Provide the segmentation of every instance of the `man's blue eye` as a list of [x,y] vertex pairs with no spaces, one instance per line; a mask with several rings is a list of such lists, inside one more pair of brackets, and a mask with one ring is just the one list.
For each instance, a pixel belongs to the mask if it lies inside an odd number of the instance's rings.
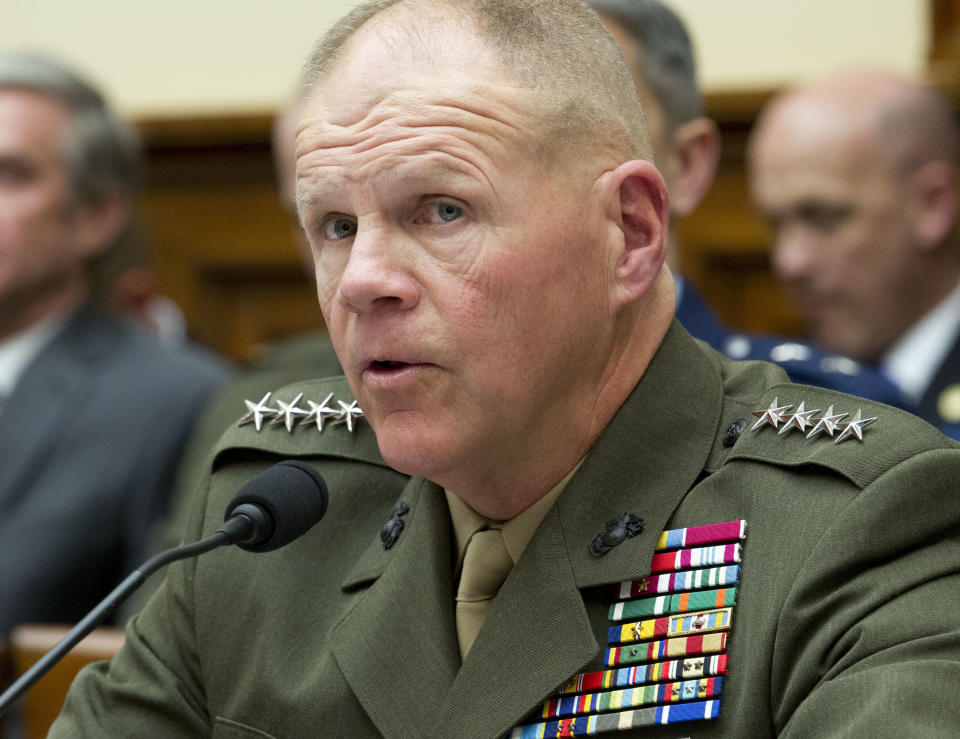
[[357,228],[356,224],[353,220],[346,218],[334,218],[327,222],[324,227],[324,236],[329,239],[334,240],[339,240],[351,237],[356,233]]
[[463,213],[462,208],[452,203],[440,203],[437,207],[437,214],[440,219],[445,222],[453,221],[460,217]]

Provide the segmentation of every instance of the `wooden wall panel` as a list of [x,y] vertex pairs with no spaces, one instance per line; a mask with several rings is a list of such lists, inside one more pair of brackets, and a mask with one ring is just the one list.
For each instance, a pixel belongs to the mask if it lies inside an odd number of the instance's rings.
[[147,145],[149,179],[140,210],[153,254],[160,291],[175,300],[184,311],[193,338],[236,360],[249,357],[260,343],[323,325],[312,282],[305,272],[294,244],[293,223],[278,201],[269,148],[270,116],[241,116],[205,120],[148,122],[142,127]]

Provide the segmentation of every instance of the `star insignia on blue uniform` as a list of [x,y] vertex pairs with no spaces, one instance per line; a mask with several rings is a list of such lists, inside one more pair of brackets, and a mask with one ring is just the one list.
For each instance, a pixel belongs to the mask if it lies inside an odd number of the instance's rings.
[[784,413],[791,408],[792,404],[782,406],[778,406],[778,398],[775,397],[773,401],[767,409],[763,411],[755,411],[751,413],[759,419],[750,430],[756,430],[761,427],[768,424],[777,429],[780,422],[784,421]]
[[795,412],[784,419],[786,424],[779,430],[778,435],[784,435],[794,428],[798,429],[800,432],[804,432],[807,426],[812,424],[811,416],[819,411],[819,409],[810,410],[810,411],[805,410],[805,401],[802,401]]
[[830,405],[825,413],[821,418],[817,419],[812,429],[807,435],[808,440],[818,435],[822,432],[825,432],[832,437],[835,431],[839,430],[842,424],[838,421],[850,414],[844,413],[834,414],[834,405]]
[[271,425],[278,425],[283,424],[288,432],[292,433],[297,421],[297,416],[306,416],[310,413],[304,409],[299,407],[299,403],[303,396],[301,391],[289,404],[277,399],[278,410],[275,418],[271,421]]
[[339,400],[337,402],[341,409],[334,423],[346,423],[349,432],[353,432],[355,423],[355,419],[362,417],[364,415],[356,400],[352,401],[349,405]]
[[863,428],[877,420],[877,417],[863,419],[861,409],[858,409],[853,418],[845,427],[835,441],[837,444],[851,437],[855,437],[862,442],[863,438]]
[[318,431],[322,432],[325,420],[328,418],[339,416],[340,412],[328,405],[329,401],[333,398],[334,393],[329,393],[320,404],[311,400],[307,400],[310,410],[301,421],[301,425],[307,425],[315,422]]
[[267,404],[272,393],[268,391],[260,401],[256,404],[249,400],[244,400],[248,410],[247,414],[239,420],[238,425],[244,425],[252,422],[258,432],[261,430],[264,420],[273,418],[277,414],[277,410],[268,406]]

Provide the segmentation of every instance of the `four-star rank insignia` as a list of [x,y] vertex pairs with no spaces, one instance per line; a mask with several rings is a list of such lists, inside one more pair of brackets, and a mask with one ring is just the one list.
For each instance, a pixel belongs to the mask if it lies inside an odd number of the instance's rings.
[[824,434],[834,439],[836,444],[851,438],[863,441],[864,429],[878,419],[877,417],[863,418],[862,409],[858,409],[849,421],[844,421],[850,414],[843,412],[836,414],[831,404],[821,416],[815,417],[820,409],[806,410],[805,401],[800,402],[795,411],[791,412],[792,404],[780,405],[778,398],[774,398],[769,407],[764,410],[755,411],[751,414],[758,418],[750,430],[757,431],[768,425],[776,429],[779,436],[784,436],[794,429],[798,430],[810,440]]
[[719,717],[721,696],[728,665],[727,647],[740,578],[740,564],[746,521],[735,521],[664,531],[658,540],[648,576],[616,585],[616,602],[609,609],[608,647],[602,656],[607,669],[574,675],[539,708],[539,722],[515,727],[510,734],[511,739],[593,735],[614,731]]
[[267,392],[259,402],[244,400],[248,412],[238,420],[238,425],[253,424],[259,433],[266,422],[271,426],[282,426],[291,434],[297,426],[315,426],[318,432],[323,432],[325,425],[346,425],[347,429],[352,433],[364,414],[354,399],[349,403],[339,400],[335,401],[338,408],[334,408],[331,404],[334,400],[332,392],[318,403],[308,398],[305,402],[309,408],[304,408],[300,405],[304,395],[300,393],[289,402],[276,400],[277,407],[271,407],[269,403],[272,392]]

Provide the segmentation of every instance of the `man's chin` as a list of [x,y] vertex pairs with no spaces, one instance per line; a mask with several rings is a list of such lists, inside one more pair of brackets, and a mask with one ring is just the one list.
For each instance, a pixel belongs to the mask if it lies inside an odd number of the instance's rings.
[[448,454],[449,433],[444,443],[443,434],[438,432],[435,424],[424,423],[414,412],[393,413],[373,425],[381,454],[389,466],[398,471],[412,476],[429,477],[438,469],[440,461]]

